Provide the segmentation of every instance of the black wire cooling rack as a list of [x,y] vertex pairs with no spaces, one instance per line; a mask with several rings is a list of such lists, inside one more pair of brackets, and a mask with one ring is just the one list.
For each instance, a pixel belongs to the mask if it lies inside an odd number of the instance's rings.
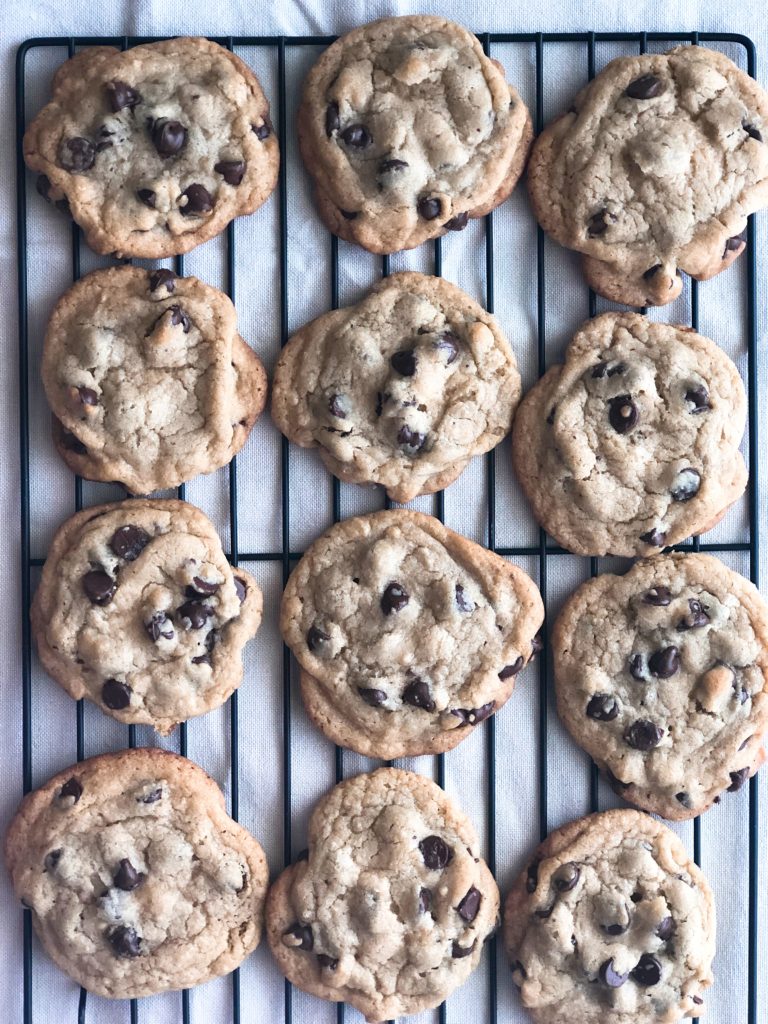
[[[56,47],[72,56],[81,46],[108,45],[124,49],[143,43],[159,41],[161,37],[44,37],[27,40],[17,51],[16,77],[18,292],[19,335],[21,512],[23,789],[26,794],[33,786],[32,651],[29,618],[32,570],[44,562],[31,556],[29,310],[27,243],[29,178],[25,169],[22,151],[29,52]],[[544,126],[545,49],[553,44],[578,44],[586,48],[586,63],[589,79],[595,75],[595,47],[597,43],[625,44],[633,52],[645,53],[648,44],[730,44],[744,49],[748,73],[756,77],[756,54],[753,42],[744,35],[719,33],[590,33],[485,33],[477,36],[489,56],[495,45],[520,44],[532,49],[535,57],[535,126],[538,134]],[[758,426],[755,228],[751,217],[747,237],[747,302],[746,319],[749,455],[749,540],[742,543],[701,543],[696,539],[677,546],[675,550],[701,550],[715,553],[740,552],[748,556],[751,581],[758,583],[759,546],[758,527]],[[264,552],[240,552],[238,542],[238,484],[236,459],[229,465],[230,562],[278,562],[284,584],[300,553],[290,551],[289,444],[281,438],[281,550]],[[747,1024],[758,1024],[758,779],[749,782],[748,894],[749,898]],[[209,38],[232,51],[244,47],[268,48],[277,59],[277,132],[283,144],[292,128],[287,121],[286,54],[293,48],[328,45],[335,37],[238,36]],[[503,556],[533,556],[538,562],[538,583],[546,606],[548,558],[568,553],[551,543],[541,529],[536,545],[505,547],[496,545],[496,489],[495,452],[486,455],[488,494],[485,530],[487,548]],[[283,849],[285,865],[292,861],[291,653],[283,646],[282,675],[282,723]],[[539,830],[542,840],[548,832],[547,738],[550,713],[550,668],[545,625],[538,669],[539,687]],[[277,195],[280,221],[280,325],[282,344],[288,339],[288,190],[286,166],[283,158]],[[496,720],[492,716],[486,723],[488,865],[496,874]],[[538,374],[545,373],[547,340],[544,235],[538,227],[536,251],[536,290]],[[42,1019],[33,1013],[33,948],[31,912],[23,911],[23,1022],[29,1024]],[[239,810],[239,719],[237,691],[229,700],[230,812],[237,819]],[[485,308],[494,312],[494,215],[489,213],[484,222]],[[241,997],[240,971],[232,973],[231,1021],[263,1020]],[[491,939],[489,961],[488,1023],[499,1022],[496,944]],[[231,223],[226,232],[226,292],[235,300],[236,278],[235,232]],[[332,309],[339,305],[339,240],[330,236],[330,289]],[[78,761],[84,758],[85,737],[83,701],[77,702],[76,743]],[[72,280],[80,278],[81,236],[78,227],[72,226]],[[697,282],[690,281],[691,327],[699,329],[699,293]],[[295,1021],[291,985],[284,981],[284,1024]],[[192,1024],[189,992],[179,993],[179,1021]],[[81,989],[77,1014],[78,1024],[98,1019],[87,1011],[87,992]],[[340,482],[332,480],[333,522],[341,519]],[[592,764],[590,779],[590,807],[598,808],[598,773]],[[700,818],[693,822],[694,860],[701,862]],[[344,750],[335,748],[336,781],[344,777]],[[434,274],[442,273],[442,250],[439,238],[434,244]],[[438,784],[445,785],[445,754],[435,758]],[[129,1010],[131,1024],[142,1020],[140,1001],[131,1000]],[[83,504],[82,479],[75,479],[75,506],[79,511]],[[179,729],[179,753],[187,754],[187,726]],[[443,493],[436,495],[436,513],[442,521],[445,510]],[[128,727],[128,746],[136,746],[136,728]],[[596,295],[589,291],[589,314],[596,314]],[[184,274],[184,257],[175,257],[176,274]],[[382,257],[381,275],[390,273],[390,257]],[[337,1022],[345,1021],[345,1005],[336,1005]],[[588,559],[592,577],[598,573],[598,558]],[[447,1022],[445,1003],[438,1011],[440,1024]],[[177,497],[186,496],[182,485]]]

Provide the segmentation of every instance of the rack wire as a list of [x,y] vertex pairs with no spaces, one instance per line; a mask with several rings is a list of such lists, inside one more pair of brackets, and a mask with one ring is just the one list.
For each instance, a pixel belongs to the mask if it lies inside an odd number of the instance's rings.
[[[18,292],[19,339],[21,515],[22,733],[22,781],[25,794],[33,787],[32,652],[29,618],[32,571],[45,560],[31,555],[30,430],[29,304],[27,247],[29,186],[22,151],[29,52],[36,49],[64,48],[71,57],[81,46],[110,45],[124,49],[164,37],[44,37],[27,40],[17,51],[16,75]],[[749,75],[756,76],[756,54],[753,42],[746,36],[728,33],[587,33],[483,33],[478,36],[488,56],[495,46],[514,44],[533,47],[535,58],[535,125],[537,133],[544,127],[545,51],[550,44],[580,44],[586,47],[586,73],[594,77],[596,43],[622,43],[642,54],[650,43],[731,44],[744,48]],[[747,237],[747,304],[746,323],[749,454],[749,540],[742,543],[701,543],[697,539],[675,546],[675,550],[746,553],[752,579],[757,585],[759,560],[758,505],[760,490],[758,475],[757,300],[754,218],[750,218]],[[281,566],[283,585],[301,553],[291,550],[289,444],[283,436],[280,455],[282,544],[279,551],[239,551],[237,459],[228,467],[230,548],[228,558],[233,566],[249,562],[272,562]],[[753,776],[749,784],[747,1024],[758,1024],[758,875],[759,871],[758,780]],[[500,546],[496,544],[496,454],[486,455],[487,486],[486,547],[504,557],[533,556],[537,559],[539,589],[547,606],[548,559],[567,553],[540,530],[536,545]],[[277,131],[281,141],[288,137],[286,55],[290,49],[331,44],[335,37],[228,36],[210,38],[231,50],[243,47],[269,48],[277,57]],[[283,859],[286,866],[293,860],[291,659],[288,647],[282,647],[282,709]],[[549,822],[547,764],[551,679],[545,623],[539,660],[539,748],[538,753],[539,831],[542,839],[547,835]],[[288,244],[288,182],[284,159],[278,183],[279,222],[280,330],[283,345],[289,337]],[[496,719],[492,716],[486,723],[488,865],[496,872]],[[546,370],[547,346],[544,232],[538,227],[536,250],[537,357],[539,377]],[[229,698],[230,812],[236,820],[239,812],[239,712],[237,691]],[[30,910],[23,914],[23,1024],[34,1023],[32,978],[34,953]],[[485,307],[494,312],[494,213],[484,217]],[[488,944],[489,1024],[498,1021],[497,959],[494,939]],[[226,290],[234,302],[236,283],[235,232],[231,223],[226,232]],[[330,236],[330,292],[332,309],[339,306],[339,240]],[[73,282],[81,276],[81,232],[73,223],[71,246]],[[78,762],[84,758],[85,738],[83,700],[76,707],[76,745]],[[233,1024],[242,1020],[240,971],[231,974]],[[329,476],[334,523],[341,519],[340,481]],[[691,327],[699,329],[699,294],[696,281],[691,282]],[[591,810],[598,810],[598,772],[592,763],[589,788]],[[294,1020],[291,984],[284,982],[284,1024]],[[180,1021],[192,1024],[189,991],[179,994]],[[80,989],[77,1024],[87,1024],[88,992]],[[701,862],[701,821],[694,820],[694,859]],[[344,779],[344,750],[335,747],[335,780]],[[434,274],[442,274],[442,243],[434,242]],[[445,783],[445,755],[436,756],[437,782]],[[83,505],[82,479],[75,478],[74,509]],[[140,1001],[130,1000],[130,1024],[140,1022]],[[179,753],[187,754],[187,724],[179,729]],[[436,496],[436,515],[443,521],[446,503],[442,492]],[[590,317],[596,314],[596,297],[590,290],[588,297]],[[127,745],[136,746],[136,729],[127,727]],[[599,572],[599,558],[588,559],[591,576]],[[382,277],[390,273],[390,257],[384,256],[381,265]],[[337,1004],[336,1017],[339,1024],[345,1020],[345,1005]],[[184,257],[175,257],[176,273],[184,273]],[[447,1024],[445,1003],[439,1009],[440,1024]],[[178,487],[178,498],[185,498],[185,486]]]

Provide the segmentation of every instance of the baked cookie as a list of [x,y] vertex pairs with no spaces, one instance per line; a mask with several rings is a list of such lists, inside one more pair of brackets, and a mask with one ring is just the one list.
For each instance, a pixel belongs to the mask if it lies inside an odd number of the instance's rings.
[[269,196],[277,183],[279,150],[269,117],[269,106],[255,75],[237,56],[205,38],[179,38],[135,47],[122,52],[108,46],[89,47],[66,62],[54,76],[52,101],[39,113],[27,130],[22,145],[27,166],[42,175],[37,188],[49,201],[66,205],[94,251],[124,257],[159,258],[184,253],[221,232],[234,217],[254,212]]
[[297,987],[327,1000],[348,1002],[362,1013],[370,1023],[435,1008],[478,967],[484,942],[496,928],[499,905],[498,888],[485,862],[476,855],[480,844],[472,824],[435,783],[417,774],[389,767],[341,782],[316,807],[310,820],[308,854],[286,869],[271,886],[267,899],[267,938],[282,973]]
[[347,482],[384,484],[391,499],[400,503],[443,488],[458,477],[472,456],[489,451],[508,433],[521,389],[515,358],[496,320],[461,290],[443,279],[406,271],[384,279],[357,305],[322,315],[293,336],[283,349],[273,379],[272,418],[280,430],[292,441],[304,447],[318,447],[324,464],[337,476]]
[[382,19],[351,31],[332,44],[313,67],[306,80],[298,118],[300,148],[305,165],[315,180],[318,206],[323,221],[332,232],[377,254],[412,248],[447,231],[464,229],[469,218],[484,216],[508,197],[522,172],[532,138],[531,117],[516,90],[505,81],[502,65],[486,56],[478,39],[461,26],[437,16],[417,15]]
[[761,742],[768,725],[768,609],[755,586],[710,555],[677,553],[637,562],[625,576],[602,575],[583,584],[567,602],[556,621],[552,639],[558,710],[572,736],[608,775],[615,790],[632,804],[671,819],[687,819],[702,813],[725,791],[739,790],[766,757]]
[[652,322],[636,313],[607,313],[583,324],[568,346],[564,365],[553,366],[525,397],[515,418],[512,435],[514,468],[539,522],[562,546],[577,554],[630,556],[651,553],[712,528],[745,490],[748,475],[739,449],[746,418],[746,395],[735,365],[715,343],[685,327]]
[[132,998],[175,989],[185,989],[234,970],[259,943],[268,878],[267,863],[260,844],[227,814],[222,791],[203,770],[185,758],[157,749],[136,749],[101,755],[71,766],[25,798],[10,825],[5,844],[6,863],[17,895],[32,912],[34,927],[45,949],[58,966],[89,991],[112,998]]
[[136,499],[84,509],[68,520],[55,535],[32,606],[32,627],[40,659],[48,673],[76,700],[86,696],[112,717],[129,724],[149,724],[165,735],[180,722],[221,705],[240,684],[243,672],[241,654],[243,646],[257,631],[262,615],[262,595],[254,579],[241,568],[232,569],[224,556],[218,536],[204,514],[190,504],[175,500]]
[[242,446],[266,402],[267,378],[261,362],[238,334],[234,306],[227,296],[193,277],[177,278],[169,269],[148,270],[124,266],[95,271],[77,282],[58,301],[48,326],[43,353],[42,379],[53,414],[57,449],[72,470],[90,479],[121,482],[130,492],[142,494],[174,486],[227,464]]
[[506,899],[504,913],[504,942],[523,1004],[538,1024],[672,1024],[684,1017],[699,1017],[703,1012],[703,992],[712,982],[711,965],[715,947],[715,914],[712,893],[700,869],[689,859],[680,840],[669,828],[645,814],[627,809],[595,814],[571,823],[551,833],[517,881]]
[[768,204],[768,152],[764,138],[768,129],[768,96],[757,83],[720,52],[697,46],[677,48],[666,54],[646,54],[615,59],[578,94],[571,109],[551,123],[536,140],[528,167],[528,186],[535,214],[542,228],[560,244],[583,254],[583,270],[591,287],[609,299],[637,306],[662,305],[675,300],[682,288],[681,270],[702,281],[727,268],[746,247],[743,235],[748,215]]
[[311,719],[331,740],[362,754],[385,759],[447,751],[468,736],[475,725],[496,712],[511,696],[516,676],[539,648],[537,634],[545,613],[536,585],[520,568],[446,528],[436,518],[412,511],[392,510],[351,518],[332,527],[311,545],[288,580],[282,600],[280,630],[301,666],[301,693]]

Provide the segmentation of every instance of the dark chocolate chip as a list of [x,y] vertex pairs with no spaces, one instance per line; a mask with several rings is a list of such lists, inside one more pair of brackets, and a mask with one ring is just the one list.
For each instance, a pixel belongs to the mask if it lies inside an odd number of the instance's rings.
[[475,608],[474,602],[467,596],[463,586],[458,583],[455,586],[455,596],[456,604],[460,611],[467,613],[472,612]]
[[181,624],[186,630],[203,628],[206,624],[207,620],[213,613],[213,609],[203,603],[198,601],[191,600],[186,602],[178,608],[177,613]]
[[601,379],[605,377],[607,373],[608,365],[606,361],[601,361],[594,366],[591,373],[592,379]]
[[147,794],[137,798],[137,802],[140,802],[144,804],[151,804],[159,801],[162,797],[162,787],[157,787]]
[[742,126],[749,137],[759,142],[763,141],[762,135],[755,125],[743,121]]
[[661,964],[654,956],[646,953],[641,956],[640,960],[636,966],[630,973],[631,978],[638,984],[644,987],[650,987],[657,984],[661,978]]
[[639,653],[631,655],[629,662],[629,670],[630,674],[635,680],[642,681],[647,680],[647,674],[646,661],[645,656]]
[[173,326],[181,325],[185,334],[190,332],[191,326],[191,322],[185,311],[178,305],[170,306],[166,312],[170,312],[170,324]]
[[238,186],[242,181],[246,168],[246,163],[241,160],[235,160],[231,161],[220,161],[214,167],[215,172],[221,174],[225,182],[233,186]]
[[676,800],[684,807],[691,810],[692,803],[690,795],[686,792],[678,792],[676,795]]
[[350,410],[350,405],[347,396],[342,394],[335,394],[330,397],[328,404],[329,410],[334,417],[343,419],[347,418]]
[[578,882],[581,874],[580,869],[577,864],[570,862],[561,866],[554,874],[553,879],[555,887],[559,893],[563,893],[568,892],[574,889]]
[[505,680],[519,673],[523,667],[524,661],[523,657],[519,656],[514,663],[506,666],[498,673],[498,677],[502,680]]
[[136,560],[152,538],[146,531],[134,525],[126,525],[117,529],[112,536],[109,543],[111,549],[116,556],[130,562]]
[[422,218],[426,220],[431,220],[437,218],[441,212],[441,203],[439,199],[432,197],[421,197],[417,204],[417,209]]
[[648,665],[651,672],[655,677],[665,679],[675,675],[679,669],[680,665],[679,649],[674,646],[668,646],[656,652],[649,658]]
[[194,593],[199,595],[210,596],[214,594],[219,590],[221,585],[220,583],[206,580],[199,576],[195,576],[193,579]]
[[329,138],[340,126],[339,115],[339,108],[337,102],[332,102],[327,106],[325,117],[325,128],[326,134]]
[[197,183],[192,183],[182,193],[182,197],[186,197],[187,203],[179,208],[184,216],[192,216],[209,212],[213,209],[213,198],[205,187],[201,184]]
[[187,130],[179,121],[164,119],[159,119],[151,123],[151,136],[153,144],[159,155],[165,158],[177,155],[185,146],[187,139]]
[[394,353],[390,359],[390,364],[395,371],[402,376],[409,377],[415,374],[417,366],[417,360],[414,351],[403,349]]
[[263,141],[271,135],[273,131],[273,126],[269,117],[265,116],[262,125],[252,125],[252,130],[259,141]]
[[133,108],[143,101],[140,93],[126,82],[119,80],[115,80],[105,83],[112,112],[116,113],[125,108]]
[[155,191],[147,188],[141,188],[136,191],[136,197],[146,206],[153,209],[155,208],[156,199],[156,195]]
[[386,587],[381,598],[380,604],[382,611],[385,615],[400,611],[409,603],[409,595],[402,585],[396,581],[392,581]]
[[676,479],[677,481],[670,493],[674,501],[684,502],[690,500],[698,493],[701,482],[701,477],[698,471],[690,467],[680,471]]
[[538,884],[538,876],[539,862],[535,861],[528,865],[526,875],[526,890],[530,895],[534,892]]
[[399,159],[388,159],[383,161],[379,164],[378,171],[379,174],[386,174],[392,172],[398,172],[403,170],[409,166],[407,162]]
[[306,925],[296,922],[287,929],[283,934],[283,939],[289,938],[290,941],[286,944],[305,951],[309,951],[313,950],[314,940],[312,929],[310,925]]
[[244,603],[247,592],[247,585],[243,579],[235,575],[233,579],[236,594],[241,605]]
[[425,913],[430,910],[432,902],[432,893],[430,889],[426,888],[421,888],[419,894],[418,907],[420,913]]
[[95,390],[83,386],[77,388],[79,402],[83,405],[90,406],[98,406],[98,396]]
[[347,211],[340,208],[340,212],[344,218],[349,221],[356,219],[358,215],[358,211]]
[[59,164],[64,170],[77,173],[89,170],[95,162],[96,150],[94,146],[87,138],[75,137],[65,141],[60,148]]
[[467,211],[465,211],[458,214],[449,220],[444,225],[444,229],[451,231],[461,231],[467,226],[469,215]]
[[435,710],[435,703],[431,696],[428,684],[422,680],[417,679],[408,685],[403,692],[402,698],[405,703],[416,708],[430,712]]
[[663,92],[665,88],[663,80],[656,76],[651,74],[647,74],[638,78],[629,84],[625,91],[626,95],[631,98],[644,100],[657,97]]
[[129,958],[133,958],[141,955],[141,939],[135,930],[131,927],[121,925],[112,930],[108,935],[108,939],[115,953],[119,956]]
[[666,541],[666,533],[656,528],[655,528],[641,535],[639,539],[646,544],[656,547],[663,547]]
[[710,408],[709,397],[706,386],[700,385],[686,391],[685,396],[685,400],[691,403],[693,407],[690,411],[693,414],[698,414]]
[[670,589],[664,585],[650,588],[645,594],[643,598],[644,602],[653,606],[664,607],[670,605],[672,597]]
[[599,979],[610,988],[619,988],[625,983],[628,977],[628,973],[622,974],[618,973],[614,968],[614,963],[612,958],[603,963],[599,971]]
[[102,701],[109,708],[113,710],[118,710],[123,709],[129,706],[131,699],[132,689],[127,683],[114,679],[109,679],[102,685]]
[[672,916],[666,916],[657,926],[655,934],[663,941],[667,941],[673,937],[676,931],[676,926]]
[[71,797],[73,801],[73,805],[77,803],[82,795],[83,789],[82,785],[76,777],[72,777],[62,786],[57,795],[60,801]]
[[386,702],[387,698],[386,692],[380,689],[372,688],[361,688],[358,688],[359,696],[368,704],[373,707],[380,707]]
[[629,927],[629,922],[626,924],[615,922],[605,925],[601,925],[602,931],[611,936],[617,936],[626,933]]
[[692,997],[692,1001],[697,1005],[703,1005],[704,1000],[700,997],[695,995],[693,996]]
[[475,725],[490,717],[496,705],[496,701],[491,701],[478,708],[470,709],[452,709],[450,713],[459,718],[462,724]]
[[172,293],[175,289],[176,274],[168,268],[160,268],[150,273],[149,281],[150,291],[155,291],[161,286],[165,286],[168,293]]
[[330,635],[326,633],[317,626],[313,624],[310,628],[307,634],[307,644],[310,650],[314,652],[321,650],[330,639]]
[[104,570],[92,570],[85,574],[82,579],[83,590],[90,601],[95,604],[102,606],[108,604],[112,599],[117,588],[116,582]]
[[398,430],[397,439],[399,445],[410,450],[414,454],[421,450],[426,443],[427,435],[411,428],[406,423]]
[[471,923],[477,915],[480,905],[482,899],[482,895],[476,887],[472,886],[468,891],[456,908],[459,915],[466,922]]
[[338,959],[325,954],[317,954],[317,960],[321,968],[333,971],[338,967]]
[[640,751],[648,751],[656,747],[663,737],[664,731],[651,721],[639,719],[632,723],[625,731],[624,738],[628,745]]
[[588,236],[593,237],[601,235],[607,230],[609,220],[615,220],[615,217],[609,215],[607,209],[603,209],[598,212],[589,218],[587,225]]
[[553,912],[554,908],[554,903],[547,907],[535,911],[535,916],[540,919],[548,919]]
[[701,628],[709,624],[710,620],[709,616],[702,606],[701,602],[695,599],[689,599],[688,602],[690,611],[678,624],[678,631],[685,631],[697,628]]
[[747,767],[730,773],[731,784],[727,788],[727,792],[735,792],[740,790],[749,777],[750,769]]
[[627,433],[637,425],[639,415],[638,410],[630,395],[620,395],[609,400],[609,420],[611,425],[618,433],[623,434]]
[[441,837],[434,835],[430,835],[420,841],[418,845],[426,867],[431,870],[443,870],[452,859],[453,854],[450,848]]
[[597,721],[612,721],[619,715],[619,708],[617,700],[613,696],[605,694],[596,694],[589,701],[586,708],[586,712],[587,716]]
[[726,240],[722,258],[724,259],[728,256],[729,252],[737,251],[745,245],[745,239],[743,235],[731,236]]
[[446,357],[446,364],[449,365],[455,361],[458,355],[458,338],[450,331],[444,331],[434,343],[433,347]]
[[650,280],[658,271],[662,269],[662,264],[657,264],[647,269],[643,274],[643,278],[646,280]]
[[360,123],[349,125],[340,132],[340,136],[344,143],[351,148],[358,149],[363,149],[368,147],[373,141],[370,133],[366,126]]
[[163,611],[159,611],[154,613],[151,617],[145,624],[145,628],[149,637],[153,642],[157,642],[161,638],[172,640],[174,635],[173,623],[169,616]]
[[475,939],[469,947],[462,947],[458,942],[454,940],[452,946],[452,957],[456,959],[464,958],[470,956],[473,952],[475,948],[477,940]]
[[55,869],[61,858],[63,851],[61,847],[48,852],[44,859],[44,869],[47,871],[51,871]]
[[625,373],[627,368],[626,364],[621,362],[611,365],[606,362],[600,362],[593,368],[591,376],[595,379],[600,379],[606,376],[610,378]]
[[205,637],[205,642],[206,653],[192,658],[191,660],[193,664],[212,664],[211,652],[216,645],[219,639],[219,632],[212,628]]
[[120,861],[118,869],[114,876],[113,880],[116,887],[124,891],[132,891],[138,887],[145,879],[145,875],[139,872],[134,868],[129,859],[124,858]]

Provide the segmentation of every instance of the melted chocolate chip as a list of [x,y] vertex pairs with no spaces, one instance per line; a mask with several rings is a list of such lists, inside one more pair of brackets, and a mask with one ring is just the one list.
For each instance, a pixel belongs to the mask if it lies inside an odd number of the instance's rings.
[[665,679],[675,675],[679,669],[680,665],[679,649],[674,646],[668,646],[654,653],[648,660],[648,665],[651,672],[655,677]]
[[458,214],[449,220],[443,225],[446,230],[453,231],[462,231],[467,225],[469,217],[469,213],[465,211]]
[[150,291],[154,291],[164,285],[168,293],[173,293],[175,289],[176,274],[168,268],[160,268],[150,273],[149,282]]
[[471,923],[477,915],[480,905],[482,899],[482,895],[476,887],[472,886],[468,891],[459,904],[456,909],[460,917],[466,922]]
[[156,201],[156,195],[155,191],[147,188],[141,188],[136,190],[136,196],[143,204],[149,208],[154,209]]
[[95,162],[96,150],[94,146],[88,139],[81,137],[75,137],[65,141],[60,148],[59,163],[64,170],[75,173],[79,173],[89,170]]
[[748,767],[730,773],[731,784],[727,788],[727,792],[735,792],[741,789],[749,777],[750,771]]
[[116,80],[105,83],[112,112],[116,113],[125,108],[133,108],[142,102],[142,96],[138,91],[123,81],[119,80]]
[[380,604],[383,614],[388,615],[392,613],[401,611],[409,602],[409,595],[399,582],[392,581],[386,587],[381,598]]
[[319,652],[330,639],[330,635],[326,633],[317,626],[313,624],[310,628],[307,634],[307,644],[310,650],[314,652]]
[[752,123],[743,122],[742,126],[749,137],[759,142],[763,141],[761,132]]
[[646,280],[650,280],[658,271],[662,269],[662,264],[657,264],[647,269],[643,274],[643,278]]
[[109,545],[114,554],[128,562],[136,560],[144,549],[151,539],[149,534],[144,530],[134,525],[126,525],[117,529],[110,539]]
[[626,95],[631,98],[644,100],[657,97],[664,92],[665,88],[663,80],[656,76],[651,74],[647,74],[638,78],[629,84],[625,91]]
[[349,401],[346,395],[340,394],[333,394],[328,401],[328,407],[331,415],[337,418],[344,419],[348,416],[350,409]]
[[639,536],[639,539],[646,544],[656,547],[663,547],[666,541],[666,532],[665,532],[655,528]]
[[93,407],[98,405],[98,396],[95,390],[84,386],[77,387],[77,394],[80,404]]
[[435,710],[435,703],[431,696],[430,690],[428,684],[422,680],[417,679],[408,685],[403,692],[402,698],[405,703],[416,708],[430,712]]
[[586,712],[587,716],[597,721],[612,721],[619,715],[619,708],[617,700],[612,696],[605,694],[596,694],[589,701],[586,708]]
[[241,160],[235,160],[231,161],[220,161],[214,167],[215,172],[222,175],[225,182],[233,186],[238,186],[242,181],[246,168],[246,163]]
[[160,638],[171,640],[174,636],[173,624],[171,619],[164,611],[159,611],[154,613],[151,617],[145,624],[146,631],[150,639],[154,642],[158,642]]
[[147,794],[137,798],[137,802],[140,802],[144,804],[151,804],[159,801],[162,797],[162,789],[159,787],[152,790]]
[[109,941],[114,951],[118,956],[128,958],[133,958],[141,955],[141,939],[135,930],[131,927],[121,925],[112,930],[108,935]]
[[698,493],[701,482],[701,477],[698,471],[690,467],[680,470],[676,480],[675,484],[671,490],[671,495],[674,501],[684,502],[690,500]]
[[570,862],[561,866],[554,874],[553,879],[556,890],[561,893],[569,892],[574,889],[578,882],[581,874],[580,869],[575,863]]
[[455,599],[458,609],[462,612],[467,613],[472,612],[475,608],[474,602],[467,596],[463,586],[457,583],[455,586]]
[[395,371],[402,376],[406,377],[410,377],[415,374],[417,366],[417,361],[415,353],[412,349],[408,350],[403,349],[394,353],[390,359],[390,364]]
[[437,218],[441,212],[441,203],[439,199],[432,197],[423,197],[418,200],[417,209],[422,218],[426,220],[431,220]]
[[633,748],[642,751],[649,751],[658,745],[665,732],[653,722],[640,719],[632,723],[626,730],[624,734],[625,742]]
[[263,141],[269,137],[272,133],[273,127],[269,118],[265,117],[264,122],[260,125],[253,125],[252,130],[259,141]]
[[636,426],[639,416],[637,407],[629,395],[620,395],[609,400],[609,421],[611,425],[618,433],[623,434],[627,433]]
[[314,939],[311,926],[296,922],[289,927],[283,934],[283,941],[285,945],[289,945],[304,951],[312,951],[314,943]]
[[641,956],[640,960],[636,966],[630,973],[631,978],[638,984],[644,987],[650,987],[657,984],[661,978],[661,964],[654,956],[646,953]]
[[614,968],[614,962],[612,958],[603,963],[599,970],[599,977],[601,982],[612,988],[619,988],[625,983],[628,977],[628,973],[622,974],[618,973]]
[[443,355],[445,356],[447,365],[451,365],[457,358],[459,349],[458,346],[459,340],[453,332],[449,331],[444,331],[434,343],[434,348]]
[[373,142],[372,137],[366,126],[362,124],[354,124],[346,127],[340,133],[340,137],[347,146],[354,149],[365,149]]
[[380,689],[372,688],[362,688],[358,688],[358,693],[363,700],[372,707],[380,707],[386,702],[387,698],[386,692]]
[[243,579],[235,575],[233,579],[236,594],[241,605],[244,603],[247,593],[247,585]]
[[535,911],[535,916],[540,919],[548,919],[554,911],[554,903],[549,906]]
[[420,841],[418,845],[426,867],[431,870],[443,870],[452,859],[453,854],[450,848],[441,837],[434,835],[430,835]]
[[535,861],[528,865],[526,875],[526,890],[530,895],[534,892],[538,884],[538,874],[539,862]]
[[337,969],[338,965],[338,959],[325,954],[317,954],[317,961],[321,968],[333,971]]
[[47,871],[51,871],[55,869],[61,858],[63,851],[61,847],[48,852],[44,859],[44,869]]
[[199,183],[192,183],[182,192],[181,196],[187,199],[186,204],[180,207],[181,213],[185,216],[194,216],[209,212],[213,209],[213,198],[205,187]]
[[676,794],[676,799],[681,805],[687,809],[691,809],[692,803],[690,796],[687,792],[681,791]]
[[492,714],[496,704],[496,701],[491,701],[478,708],[470,709],[452,709],[450,713],[460,719],[463,724],[474,725],[478,724],[488,718]]
[[188,592],[192,590],[191,596],[210,596],[216,593],[220,589],[221,583],[206,580],[199,576],[193,577],[193,588],[188,588]]
[[420,913],[426,913],[431,909],[432,901],[432,893],[430,889],[426,888],[421,888],[419,893],[418,908]]
[[614,221],[615,217],[609,215],[607,209],[603,209],[590,217],[587,223],[587,232],[590,237],[595,237],[603,234],[606,230],[608,226],[609,220]]
[[690,411],[692,415],[700,413],[710,408],[709,397],[708,392],[705,386],[701,385],[688,389],[685,394],[685,401],[691,403],[693,407]]
[[189,333],[191,326],[191,322],[185,311],[178,305],[173,305],[167,309],[163,316],[170,312],[170,326],[177,326],[181,325],[185,334]]
[[506,666],[498,673],[498,677],[502,680],[505,680],[519,673],[523,667],[524,661],[523,657],[519,656],[514,663]]
[[325,117],[325,130],[328,138],[340,127],[339,114],[339,108],[337,102],[332,102],[327,106]]
[[675,922],[671,916],[666,916],[657,926],[655,934],[663,941],[667,941],[674,936],[676,929]]
[[191,600],[186,602],[178,608],[177,613],[180,623],[186,630],[203,628],[206,624],[207,620],[213,614],[213,610],[209,606],[197,601]]
[[378,173],[382,175],[393,172],[400,172],[409,166],[407,162],[399,159],[386,159],[379,164]]
[[709,624],[710,620],[709,616],[702,606],[701,602],[695,599],[689,599],[688,601],[690,612],[677,624],[678,631],[685,631],[697,628],[701,628]]
[[108,679],[103,685],[101,694],[103,703],[109,708],[113,710],[120,710],[129,706],[131,699],[132,689],[127,683],[114,679]]
[[139,872],[134,868],[129,859],[123,858],[120,862],[118,869],[114,876],[113,880],[116,887],[124,891],[132,891],[138,887],[145,879],[145,875]]
[[617,936],[626,933],[629,927],[629,922],[626,923],[614,922],[605,925],[601,925],[601,928],[604,933],[611,936]]
[[470,956],[473,952],[475,948],[477,940],[475,939],[469,947],[462,947],[458,942],[454,940],[452,946],[452,957],[456,959],[464,958]]
[[57,795],[60,802],[68,798],[72,798],[72,805],[76,804],[79,800],[83,791],[82,785],[76,777],[72,777],[62,786]]
[[184,147],[187,141],[187,130],[179,121],[164,119],[159,119],[151,123],[150,129],[153,145],[160,156],[165,158],[177,155]]
[[646,661],[644,655],[638,653],[631,656],[629,660],[629,670],[630,674],[635,680],[642,681],[647,680],[647,672]]
[[82,579],[83,590],[90,601],[95,604],[102,606],[109,604],[117,590],[117,583],[104,570],[92,570],[85,574]]
[[665,586],[658,586],[648,590],[643,597],[643,601],[648,604],[655,606],[662,607],[668,606],[671,602],[671,592],[669,588]]
[[397,437],[398,444],[404,448],[409,449],[412,454],[415,454],[423,448],[426,442],[427,435],[411,428],[406,424],[401,427],[398,432]]

